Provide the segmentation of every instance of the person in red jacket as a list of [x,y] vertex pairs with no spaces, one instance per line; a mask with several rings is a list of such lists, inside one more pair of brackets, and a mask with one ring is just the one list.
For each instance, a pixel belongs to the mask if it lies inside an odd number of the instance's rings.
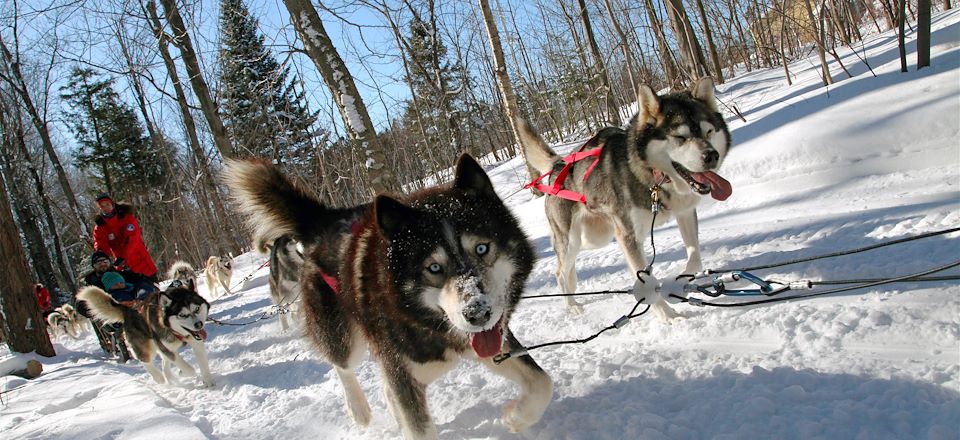
[[102,193],[95,199],[101,213],[95,218],[94,239],[94,249],[105,253],[113,257],[115,266],[125,266],[131,270],[157,282],[157,268],[143,241],[140,226],[133,213],[134,207],[125,203],[115,203],[108,194]]
[[53,310],[50,294],[47,288],[42,285],[38,283],[34,287],[37,300],[40,309],[44,318],[52,312]]

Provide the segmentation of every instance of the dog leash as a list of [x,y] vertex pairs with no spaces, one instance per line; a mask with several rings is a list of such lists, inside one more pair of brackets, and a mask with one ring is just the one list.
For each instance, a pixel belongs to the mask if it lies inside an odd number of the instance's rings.
[[254,270],[251,272],[239,282],[233,286],[233,289],[235,289],[253,277],[256,273],[257,272],[264,267],[269,266],[269,259],[262,264]]

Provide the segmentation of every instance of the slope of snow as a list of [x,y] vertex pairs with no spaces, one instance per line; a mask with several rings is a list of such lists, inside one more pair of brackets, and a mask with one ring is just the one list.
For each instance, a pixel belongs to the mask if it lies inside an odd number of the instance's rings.
[[[737,309],[707,309],[676,305],[686,317],[667,324],[647,315],[585,344],[544,348],[530,353],[555,380],[553,401],[541,421],[518,437],[537,439],[933,438],[956,439],[960,428],[960,289],[955,282],[897,284],[808,300]],[[934,17],[932,67],[901,74],[895,39],[889,32],[867,40],[862,48],[877,75],[873,77],[849,50],[840,53],[855,77],[849,79],[833,64],[837,85],[820,87],[816,67],[809,59],[793,63],[794,86],[786,87],[780,70],[750,72],[718,87],[719,99],[742,110],[748,122],[729,118],[735,144],[721,171],[734,185],[734,195],[725,202],[704,201],[700,209],[702,251],[706,267],[743,267],[823,254],[960,225],[960,12],[952,11]],[[378,369],[368,360],[357,373],[375,414],[370,427],[357,429],[346,414],[337,376],[294,331],[282,334],[274,317],[243,326],[209,326],[208,349],[216,385],[208,390],[185,378],[180,385],[156,385],[136,362],[120,365],[103,357],[90,333],[82,341],[57,340],[57,357],[43,360],[45,375],[31,381],[8,377],[0,379],[0,426],[5,438],[228,438],[232,439],[297,438],[382,439],[400,436],[383,400]],[[467,362],[429,387],[429,403],[442,438],[514,438],[499,421],[500,407],[517,393],[513,384]],[[956,233],[854,255],[757,272],[765,277],[824,280],[881,277],[910,273],[960,260]],[[584,299],[586,314],[571,315],[561,299],[525,299],[511,324],[519,339],[526,344],[585,337],[613,322],[633,305],[629,297],[610,295]],[[541,257],[528,283],[528,295],[557,293],[554,258],[541,200],[517,191],[525,177],[520,158],[488,169],[497,189],[521,220]],[[256,319],[270,306],[263,256],[248,254],[235,260],[234,283],[249,275],[240,294],[213,302],[213,318],[242,324]],[[625,288],[633,284],[616,243],[601,249],[581,252],[577,262],[581,291]],[[675,225],[670,223],[656,230],[657,275],[664,279],[681,271],[686,257]],[[573,139],[559,151],[577,147]]]

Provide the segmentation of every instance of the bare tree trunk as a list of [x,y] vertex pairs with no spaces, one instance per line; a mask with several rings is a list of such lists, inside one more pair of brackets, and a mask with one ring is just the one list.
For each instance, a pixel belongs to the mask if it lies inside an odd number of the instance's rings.
[[86,217],[79,205],[71,184],[61,163],[53,144],[47,121],[36,106],[28,90],[28,86],[20,70],[19,53],[14,56],[10,51],[0,34],[0,49],[2,49],[5,62],[9,74],[0,75],[16,92],[23,103],[32,123],[40,136],[42,145],[55,171],[59,183],[69,206],[78,222],[78,229],[83,237],[88,243],[92,243],[92,231],[87,223],[82,220]]
[[605,6],[612,25],[619,38],[621,48],[623,53],[634,98],[638,97],[640,83],[637,80],[633,63],[633,57],[629,45],[627,37],[618,20],[611,4],[610,0],[604,0]]
[[907,63],[905,43],[905,32],[906,0],[899,0],[899,13],[897,18],[898,28],[898,43],[900,59],[901,72],[908,72]]
[[786,31],[786,25],[787,13],[786,9],[787,5],[787,0],[783,0],[781,3],[781,16],[779,36],[780,57],[786,81],[788,86],[792,86],[792,81],[788,65],[787,56],[785,51]]
[[3,317],[2,336],[11,352],[24,353],[35,352],[40,356],[53,357],[55,353],[44,324],[28,275],[30,271],[19,240],[17,228],[14,223],[8,193],[4,179],[0,179],[0,257],[4,263],[0,267],[0,313]]
[[713,67],[715,81],[719,84],[724,84],[724,79],[721,66],[709,23],[702,0],[696,0],[696,4],[701,18],[703,30],[711,56]]
[[665,7],[676,35],[682,58],[688,78],[693,79],[703,76],[706,72],[705,66],[702,59],[699,43],[692,31],[692,26],[681,0],[665,0]]
[[[193,47],[192,42],[180,13],[174,0],[160,0],[167,20],[173,32],[173,42],[179,49],[195,95],[200,103],[202,111],[207,121],[217,148],[223,158],[229,158],[234,156],[233,148],[216,106],[202,73],[196,53]],[[148,9],[155,10],[154,0],[148,0]]]
[[814,35],[814,39],[816,40],[817,52],[821,65],[821,77],[824,85],[829,85],[833,84],[833,80],[830,74],[829,67],[827,63],[824,45],[822,27],[817,25],[817,19],[814,15],[811,7],[810,0],[803,0],[809,21],[809,25],[813,27]]
[[677,67],[674,63],[669,44],[667,40],[664,32],[662,23],[657,16],[652,0],[644,0],[649,21],[654,33],[663,63],[664,71],[666,78],[668,84],[675,84],[680,77]]
[[580,11],[580,16],[594,61],[594,67],[598,72],[600,80],[600,85],[603,91],[607,115],[607,119],[612,125],[617,126],[621,125],[621,120],[617,106],[613,95],[607,68],[596,41],[586,5],[585,0],[578,0]]
[[366,168],[373,191],[379,193],[399,190],[401,187],[388,162],[383,147],[377,135],[363,101],[358,92],[352,76],[327,34],[319,15],[309,0],[284,0],[287,9],[294,27],[303,43],[307,54],[315,64],[338,106],[349,136],[365,154]]
[[930,0],[918,0],[918,23],[917,46],[917,70],[930,65],[931,11],[931,5]]
[[[478,0],[488,36],[490,45],[493,55],[494,71],[504,103],[503,109],[510,124],[514,136],[513,140],[518,146],[522,145],[520,141],[519,132],[516,125],[516,118],[521,117],[519,106],[507,71],[499,34],[488,0]],[[528,177],[532,180],[540,175],[527,162]]]
[[[190,109],[185,92],[172,56],[169,52],[168,45],[169,36],[164,33],[155,5],[152,0],[146,4],[146,11],[154,32],[158,40],[159,51],[164,62],[169,77],[174,88],[176,100],[180,111],[191,150],[200,169],[202,185],[214,195],[211,200],[215,215],[220,225],[227,225],[230,230],[228,234],[215,234],[219,239],[217,244],[219,253],[223,254],[227,247],[240,248],[240,243],[237,237],[239,229],[228,214],[217,189],[207,156],[198,137],[196,124]],[[226,236],[231,236],[233,243],[223,243]],[[205,210],[209,205],[202,205]]]

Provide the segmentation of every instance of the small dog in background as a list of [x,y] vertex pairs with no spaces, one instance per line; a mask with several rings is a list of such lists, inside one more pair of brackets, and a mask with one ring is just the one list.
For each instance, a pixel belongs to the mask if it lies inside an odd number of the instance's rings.
[[74,307],[68,304],[66,304],[57,308],[47,316],[47,323],[52,337],[56,337],[64,334],[68,335],[74,339],[79,339],[82,327],[82,320],[86,318],[77,313]]
[[[271,297],[275,305],[282,306],[288,309],[291,314],[291,320],[294,325],[299,319],[299,274],[304,263],[303,246],[289,235],[284,235],[271,242],[260,236],[255,241],[256,247],[260,253],[269,253],[269,264],[270,268],[269,279]],[[282,332],[285,332],[289,327],[288,320],[285,313],[281,313],[279,317]]]
[[166,277],[172,281],[178,281],[185,286],[192,282],[193,285],[196,285],[195,269],[188,263],[183,261],[175,261],[168,270]]
[[232,294],[229,287],[232,275],[232,266],[229,258],[217,256],[210,256],[207,261],[205,271],[206,284],[211,298],[218,298],[216,294],[217,290],[215,283],[219,283],[225,291],[226,296]]

